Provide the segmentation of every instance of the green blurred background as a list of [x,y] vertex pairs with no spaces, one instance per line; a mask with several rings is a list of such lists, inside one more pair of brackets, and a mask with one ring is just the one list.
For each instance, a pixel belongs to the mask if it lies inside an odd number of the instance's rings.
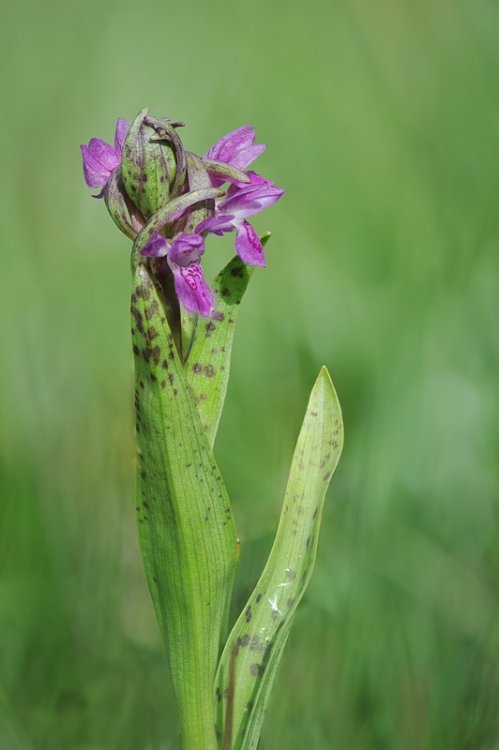
[[[135,531],[131,356],[129,338],[129,244],[83,185],[79,147],[93,135],[111,139],[116,116],[131,118],[145,104],[157,115],[185,119],[185,146],[201,153],[225,131],[250,122],[268,147],[257,168],[288,191],[284,199],[255,222],[259,231],[272,230],[267,271],[256,274],[241,313],[230,388],[216,451],[232,496],[243,549],[237,596],[240,602],[257,577],[271,543],[293,447],[309,391],[321,363],[329,366],[344,408],[347,446],[327,502],[316,573],[296,620],[262,738],[261,750],[499,750],[499,546],[497,361],[499,212],[499,5],[493,0],[334,0],[186,3],[23,0],[3,4],[0,32],[2,62],[1,215],[2,230],[0,416],[0,750],[167,750],[176,748],[177,729],[167,669],[142,572]],[[207,264],[213,274],[231,254],[231,241],[210,240]]]

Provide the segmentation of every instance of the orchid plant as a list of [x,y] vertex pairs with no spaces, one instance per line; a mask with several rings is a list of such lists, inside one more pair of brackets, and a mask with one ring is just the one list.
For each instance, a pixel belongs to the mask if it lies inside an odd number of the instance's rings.
[[[248,168],[266,148],[255,142],[255,130],[248,125],[226,134],[201,157],[185,149],[177,131],[184,123],[152,117],[143,109],[131,124],[120,118],[117,122],[113,146],[96,137],[81,147],[86,184],[97,189],[115,223],[133,243],[131,253],[133,279],[131,329],[135,362],[135,404],[138,453],[136,503],[140,545],[152,601],[168,653],[179,714],[182,750],[252,750],[258,746],[263,717],[294,614],[310,578],[315,559],[324,496],[342,451],[343,429],[339,403],[327,370],[322,368],[312,390],[294,454],[274,546],[253,592],[235,624],[229,624],[230,601],[240,547],[227,490],[212,450],[227,390],[232,345],[239,306],[255,267],[265,267],[264,247],[269,235],[260,238],[248,219],[280,200],[284,191]],[[234,232],[236,254],[210,285],[205,280],[201,262],[208,236]]]

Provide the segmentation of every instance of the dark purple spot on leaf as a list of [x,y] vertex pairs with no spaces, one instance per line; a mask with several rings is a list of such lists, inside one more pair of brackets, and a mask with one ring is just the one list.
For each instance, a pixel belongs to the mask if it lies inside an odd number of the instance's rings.
[[255,663],[250,666],[250,672],[252,676],[260,676],[264,673],[264,668],[261,664]]
[[137,287],[136,291],[137,297],[146,300],[151,296],[151,290],[149,284],[148,286],[144,285],[143,285]]

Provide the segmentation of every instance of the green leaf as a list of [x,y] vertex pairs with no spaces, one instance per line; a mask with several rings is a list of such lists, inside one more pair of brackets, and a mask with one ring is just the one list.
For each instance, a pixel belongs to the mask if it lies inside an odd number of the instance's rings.
[[168,646],[173,682],[179,706],[183,748],[187,750],[210,750],[216,747],[214,727],[213,684],[220,648],[220,639],[231,591],[237,553],[235,528],[226,489],[200,422],[199,416],[170,332],[158,292],[145,266],[141,264],[136,270],[132,300],[132,329],[136,376],[135,398],[139,457],[137,476],[137,509],[140,541],[149,587],[162,632]]
[[240,303],[252,274],[252,268],[247,266],[238,257],[234,257],[217,276],[213,285],[214,297],[214,315],[210,318],[199,318],[192,339],[192,343],[185,362],[186,378],[193,391],[203,427],[212,446],[214,442],[228,385],[232,347],[236,322]]
[[[192,318],[183,320],[182,327],[190,341],[190,347],[184,356],[187,379],[193,391],[202,423],[210,443],[213,447],[228,385],[233,341],[240,304],[255,268],[247,265],[236,255],[217,276],[212,286],[214,293],[214,313],[210,319],[198,318],[194,326]],[[260,237],[263,246],[266,245],[271,236],[269,231]]]
[[313,388],[294,454],[279,524],[273,547],[262,575],[230,635],[221,658],[216,681],[216,698],[218,702],[218,724],[220,732],[224,732],[223,750],[254,750],[258,744],[264,712],[282,652],[289,634],[293,616],[310,579],[315,561],[323,503],[330,480],[336,468],[343,445],[343,429],[341,412],[336,393],[327,370],[323,367]]

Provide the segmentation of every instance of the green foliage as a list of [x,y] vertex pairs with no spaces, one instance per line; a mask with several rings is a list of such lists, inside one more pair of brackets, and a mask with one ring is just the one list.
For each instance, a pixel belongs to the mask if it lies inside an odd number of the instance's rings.
[[213,285],[215,312],[211,319],[198,319],[187,354],[185,363],[186,377],[194,394],[203,427],[212,446],[217,432],[226,393],[229,375],[233,341],[239,306],[252,274],[252,269],[245,265],[236,255],[217,276]]
[[0,747],[10,750],[32,750],[29,743],[26,739],[17,719],[13,716],[12,711],[4,694],[0,692]]
[[132,298],[132,326],[135,361],[135,400],[139,465],[137,469],[137,510],[141,545],[149,587],[164,639],[167,644],[173,680],[181,716],[182,748],[215,748],[212,689],[220,647],[221,633],[230,598],[236,561],[236,535],[226,488],[204,434],[162,306],[161,300],[145,267],[142,263],[136,270]]
[[[137,485],[137,509],[140,541],[151,595],[167,647],[180,715],[182,747],[188,750],[216,748],[215,725],[224,750],[254,750],[259,742],[263,718],[282,651],[290,631],[292,617],[310,579],[315,560],[324,496],[342,451],[343,429],[340,407],[327,370],[323,368],[314,386],[294,456],[278,530],[271,554],[255,590],[227,640],[215,679],[219,651],[225,640],[224,625],[229,609],[236,554],[236,538],[229,500],[217,465],[207,443],[214,440],[226,392],[237,311],[251,274],[245,264],[235,257],[217,277],[215,284],[216,308],[211,319],[199,319],[194,327],[189,355],[183,367],[159,294],[145,264],[136,268],[132,297],[132,333],[135,362],[135,403],[138,450]],[[187,318],[189,334],[193,320]]]
[[216,683],[216,698],[219,705],[219,718],[220,734],[224,736],[224,750],[255,750],[259,741],[263,718],[281,656],[290,632],[293,616],[309,582],[315,561],[324,499],[329,483],[337,465],[343,445],[343,425],[339,403],[328,372],[323,368],[313,388],[304,420],[295,450],[277,534],[263,573],[230,634],[219,666]]

